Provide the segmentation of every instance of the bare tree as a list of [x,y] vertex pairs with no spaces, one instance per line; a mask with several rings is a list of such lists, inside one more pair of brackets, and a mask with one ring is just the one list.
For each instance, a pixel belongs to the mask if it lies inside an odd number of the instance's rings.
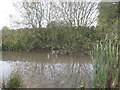
[[51,21],[55,21],[55,16],[54,12],[55,14],[53,2],[48,1],[46,0],[44,4],[45,5],[44,10],[45,8],[44,19],[46,21],[48,22],[46,23],[50,23]]
[[19,11],[23,20],[23,22],[22,23],[27,25],[36,29],[37,28],[41,28],[41,24],[43,23],[41,23],[43,19],[45,10],[44,9],[44,3],[42,2],[33,2],[33,0],[24,0],[23,2],[19,2],[14,4],[14,5]]
[[67,24],[79,26],[88,26],[88,27],[90,26],[97,21],[99,12],[97,11],[99,11],[98,8],[98,2],[97,2],[88,1],[90,2],[86,1],[85,3],[85,0],[82,0],[78,2],[60,2],[59,0],[59,4],[55,5],[57,4],[54,4],[55,10],[57,17],[59,20],[59,21],[63,21],[67,23]]
[[[23,17],[23,21],[22,23],[30,26],[31,27],[36,28],[34,29],[41,28],[42,24],[43,21],[47,21],[45,22],[50,23],[52,21],[63,22],[70,25],[71,26],[78,26],[76,27],[82,26],[86,26],[88,27],[92,25],[97,21],[98,17],[98,2],[91,2],[90,0],[90,2],[83,0],[78,1],[80,2],[60,2],[62,1],[57,2],[53,2],[50,0],[46,0],[42,1],[44,0],[37,2],[33,2],[33,0],[24,0],[23,2],[19,2],[19,3],[14,5],[17,7],[21,14],[22,19]],[[19,5],[19,9],[18,7]]]

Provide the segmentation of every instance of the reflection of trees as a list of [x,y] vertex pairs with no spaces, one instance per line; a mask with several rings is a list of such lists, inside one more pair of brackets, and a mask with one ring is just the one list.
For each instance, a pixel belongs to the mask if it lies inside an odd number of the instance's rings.
[[19,68],[22,72],[24,80],[30,83],[25,83],[29,86],[27,87],[76,87],[80,85],[82,83],[87,83],[87,86],[90,86],[90,84],[89,84],[92,79],[91,78],[92,74],[91,71],[92,73],[91,69],[92,70],[89,63],[60,63],[43,63],[45,62],[37,63],[28,62],[26,63],[21,63],[19,64]]

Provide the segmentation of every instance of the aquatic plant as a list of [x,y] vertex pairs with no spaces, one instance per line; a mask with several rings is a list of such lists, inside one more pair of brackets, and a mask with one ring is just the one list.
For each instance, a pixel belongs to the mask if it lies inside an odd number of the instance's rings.
[[85,88],[85,84],[81,84],[78,88],[80,89],[84,89]]
[[17,73],[13,74],[10,78],[10,79],[7,83],[6,88],[18,88],[22,87],[23,84],[21,76],[18,74]]
[[96,88],[115,88],[118,83],[118,79],[120,67],[118,64],[119,64],[118,55],[118,46],[117,39],[115,38],[113,39],[107,39],[103,42],[97,44],[92,51],[92,57],[94,69],[93,72],[93,87]]

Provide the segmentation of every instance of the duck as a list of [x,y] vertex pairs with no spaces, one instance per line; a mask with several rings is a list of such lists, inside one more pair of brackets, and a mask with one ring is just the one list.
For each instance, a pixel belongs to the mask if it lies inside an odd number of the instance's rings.
[[58,50],[52,50],[52,53],[50,54],[58,55],[63,54]]

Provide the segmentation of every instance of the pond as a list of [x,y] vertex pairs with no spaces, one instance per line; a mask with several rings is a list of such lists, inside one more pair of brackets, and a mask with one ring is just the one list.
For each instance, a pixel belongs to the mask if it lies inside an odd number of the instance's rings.
[[54,55],[49,52],[50,51],[40,52],[4,52],[6,51],[2,52],[2,59],[0,62],[0,84],[2,84],[3,80],[6,82],[8,81],[11,74],[11,73],[16,71],[19,72],[22,77],[23,83],[24,83],[24,87],[31,88],[75,88],[81,85],[82,84],[86,84],[86,87],[90,87],[92,82],[92,73],[93,69],[92,62],[90,56],[84,56],[80,54],[72,55]]

